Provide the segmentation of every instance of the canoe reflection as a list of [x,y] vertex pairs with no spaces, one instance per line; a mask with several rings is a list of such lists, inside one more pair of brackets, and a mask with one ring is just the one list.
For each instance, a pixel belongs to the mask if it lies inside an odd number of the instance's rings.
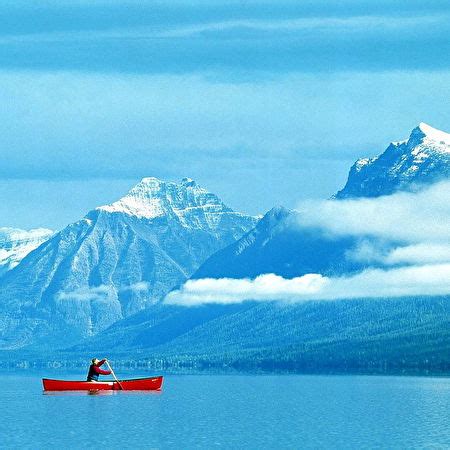
[[50,396],[80,396],[93,395],[100,396],[123,395],[131,396],[135,395],[158,396],[162,394],[162,390],[153,391],[143,390],[124,391],[116,390],[82,390],[80,391],[43,391],[43,395]]

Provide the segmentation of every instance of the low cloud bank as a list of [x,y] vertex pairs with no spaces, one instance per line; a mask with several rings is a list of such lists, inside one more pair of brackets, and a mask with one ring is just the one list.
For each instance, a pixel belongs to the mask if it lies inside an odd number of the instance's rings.
[[388,266],[393,265],[409,264],[413,265],[450,262],[450,181],[444,181],[415,192],[402,192],[376,198],[362,198],[336,201],[332,200],[313,202],[304,202],[299,205],[300,214],[298,223],[300,228],[315,228],[335,237],[350,236],[360,238],[360,244],[346,255],[355,260],[383,263]]
[[363,198],[334,201],[336,200],[302,202],[299,206],[299,210],[303,212],[299,226],[305,227],[321,228],[336,236],[369,236],[412,243],[431,242],[439,242],[448,244],[450,239],[450,181],[444,181],[433,185],[416,192],[400,192],[392,195],[373,198]]
[[[450,262],[450,244],[426,243],[417,244],[403,247],[398,247],[393,250],[386,256],[385,261],[388,264],[400,264],[411,263],[415,264],[424,263],[429,263]],[[450,226],[450,217],[449,219],[449,228]]]
[[78,288],[72,291],[59,291],[55,298],[59,301],[94,301],[98,302],[101,301],[108,302],[112,299],[116,299],[118,292],[131,292],[136,295],[140,294],[144,294],[148,292],[150,287],[149,282],[142,281],[129,285],[125,285],[118,288],[112,285],[101,285],[93,287],[86,286]]
[[346,258],[354,261],[363,262],[368,264],[375,263],[380,263],[386,266],[415,265],[441,263],[450,262],[450,244],[435,242],[429,242],[407,245],[393,245],[385,241],[361,239],[354,248],[349,249],[346,253]]
[[280,301],[294,303],[315,300],[333,300],[359,298],[381,298],[426,295],[443,295],[450,294],[450,264],[435,264],[431,265],[403,267],[389,270],[375,269],[369,269],[353,276],[339,277],[325,277],[319,274],[309,274],[289,280],[274,274],[265,274],[252,279],[229,279],[231,278],[189,280],[179,289],[168,294],[165,299],[165,303],[187,306],[192,306],[210,303],[232,304],[250,300],[255,301]]
[[298,224],[300,228],[316,229],[332,237],[353,236],[358,244],[347,250],[346,258],[366,263],[369,268],[357,274],[335,277],[326,277],[316,272],[288,280],[273,274],[263,274],[254,279],[211,279],[189,280],[179,289],[168,294],[165,300],[168,303],[188,306],[206,303],[237,303],[248,300],[298,302],[313,300],[331,300],[361,298],[384,298],[408,296],[448,295],[450,290],[450,183],[445,181],[414,192],[403,192],[383,197],[301,203]]

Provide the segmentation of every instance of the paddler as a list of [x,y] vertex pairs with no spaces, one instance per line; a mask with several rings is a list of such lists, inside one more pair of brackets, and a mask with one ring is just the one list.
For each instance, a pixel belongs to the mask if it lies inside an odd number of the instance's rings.
[[99,377],[99,375],[108,375],[112,373],[108,370],[104,370],[100,368],[107,360],[106,359],[98,360],[97,358],[93,358],[89,370],[87,378],[87,381],[92,382],[97,382]]

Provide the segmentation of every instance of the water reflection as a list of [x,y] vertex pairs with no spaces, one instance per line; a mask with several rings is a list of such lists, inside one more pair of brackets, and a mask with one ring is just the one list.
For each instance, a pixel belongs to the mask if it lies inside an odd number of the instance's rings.
[[43,395],[48,396],[87,396],[91,395],[108,396],[115,395],[138,396],[158,396],[162,394],[162,390],[157,391],[157,390],[119,390],[80,390],[78,391],[43,391]]
[[450,406],[450,378],[354,376],[227,376],[223,375],[169,376],[163,393],[152,391],[62,391],[42,393],[40,375],[29,377],[0,374],[0,405],[8,405],[2,409],[0,424],[0,448],[87,448],[92,446],[93,436],[107,436],[108,448],[145,448],[178,449],[191,448],[306,449],[328,448],[345,449],[376,448],[385,449],[422,448],[450,448],[450,428],[448,424],[448,413]]

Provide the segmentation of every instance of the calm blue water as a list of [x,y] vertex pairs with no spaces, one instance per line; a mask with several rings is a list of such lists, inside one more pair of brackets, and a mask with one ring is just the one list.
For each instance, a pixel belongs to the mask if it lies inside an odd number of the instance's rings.
[[[28,448],[32,449],[101,447],[118,449],[131,448],[143,449],[240,448],[252,449],[359,448],[450,448],[450,379],[436,378],[354,376],[255,376],[167,375],[162,393],[147,393],[117,392],[109,394],[93,395],[75,393],[47,395],[42,393],[40,377],[8,374],[0,374],[0,448]],[[70,379],[74,376],[58,376],[52,373],[50,377]]]

